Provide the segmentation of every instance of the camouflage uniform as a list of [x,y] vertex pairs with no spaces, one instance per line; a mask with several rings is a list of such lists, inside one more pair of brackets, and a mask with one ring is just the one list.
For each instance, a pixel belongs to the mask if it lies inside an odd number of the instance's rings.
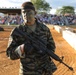
[[[49,57],[46,53],[44,54],[40,54],[35,50],[31,52],[30,53],[30,49],[33,47],[27,43],[25,46],[28,48],[26,50],[25,48],[25,53],[21,55],[18,51],[20,46],[25,40],[23,37],[17,38],[19,37],[15,37],[14,39],[13,32],[15,32],[15,29],[14,29],[11,34],[10,39],[9,45],[6,52],[7,52],[7,56],[11,58],[9,59],[16,60],[14,59],[19,59],[20,57],[20,75],[52,75],[52,68],[50,56]],[[37,36],[37,37],[41,38],[44,43],[47,47],[49,49],[53,51],[54,53],[55,49],[55,44],[49,29],[43,24],[40,23],[36,21],[36,28],[34,32]],[[27,26],[25,25],[20,25],[19,27],[15,27],[17,28],[23,31],[23,32],[27,32]],[[32,34],[30,33],[29,33],[30,35]],[[29,53],[28,51],[29,49]]]

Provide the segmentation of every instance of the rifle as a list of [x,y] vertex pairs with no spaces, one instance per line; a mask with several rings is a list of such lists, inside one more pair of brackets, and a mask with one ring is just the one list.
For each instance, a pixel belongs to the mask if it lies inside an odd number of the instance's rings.
[[[66,63],[63,62],[63,61],[59,58],[60,57],[50,50],[46,48],[45,44],[43,43],[43,41],[42,41],[38,38],[37,37],[35,38],[35,37],[31,36],[31,35],[29,35],[27,32],[24,32],[20,30],[18,28],[15,28],[15,30],[13,31],[13,36],[18,36],[18,37],[21,37],[21,36],[24,37],[26,39],[32,42],[33,47],[36,48],[36,50],[40,51],[39,50],[43,52],[46,52],[48,55],[51,56],[54,60],[59,61],[60,63],[64,64],[66,67],[68,67],[71,71],[73,71],[73,68],[67,65]],[[36,38],[37,38],[37,39]]]

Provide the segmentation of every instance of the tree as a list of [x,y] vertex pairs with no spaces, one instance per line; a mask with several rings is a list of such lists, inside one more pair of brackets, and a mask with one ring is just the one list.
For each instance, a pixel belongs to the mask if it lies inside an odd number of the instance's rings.
[[60,15],[61,13],[61,9],[57,9],[56,12],[57,15]]
[[70,6],[64,6],[59,10],[60,14],[65,15],[66,13],[70,14],[74,14],[75,13],[74,10],[75,10],[74,7]]
[[48,3],[44,0],[31,0],[31,1],[34,5],[37,11],[50,11],[51,7],[50,7],[49,3]]

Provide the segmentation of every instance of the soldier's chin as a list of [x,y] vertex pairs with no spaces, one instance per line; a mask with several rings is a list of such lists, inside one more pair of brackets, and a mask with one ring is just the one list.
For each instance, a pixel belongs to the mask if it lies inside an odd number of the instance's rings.
[[34,21],[30,20],[27,20],[27,23],[32,23]]
[[31,23],[31,21],[25,20],[23,21],[26,23]]
[[27,22],[28,25],[33,25],[35,23],[31,21],[32,22]]
[[31,21],[27,21],[27,23],[31,23]]

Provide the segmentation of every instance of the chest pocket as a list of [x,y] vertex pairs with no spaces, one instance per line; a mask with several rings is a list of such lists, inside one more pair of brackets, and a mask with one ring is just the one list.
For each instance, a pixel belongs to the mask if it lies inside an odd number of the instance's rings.
[[[25,37],[19,34],[14,35],[15,32],[16,34],[16,30],[15,29],[13,35],[12,33],[13,39],[18,45],[19,45],[23,44],[26,39],[25,38]],[[22,31],[23,33],[24,31],[23,27],[24,28],[23,26],[19,26],[19,28],[18,29]]]
[[46,46],[47,44],[47,35],[46,31],[40,31],[36,34],[39,34],[37,35],[41,42],[43,42]]

